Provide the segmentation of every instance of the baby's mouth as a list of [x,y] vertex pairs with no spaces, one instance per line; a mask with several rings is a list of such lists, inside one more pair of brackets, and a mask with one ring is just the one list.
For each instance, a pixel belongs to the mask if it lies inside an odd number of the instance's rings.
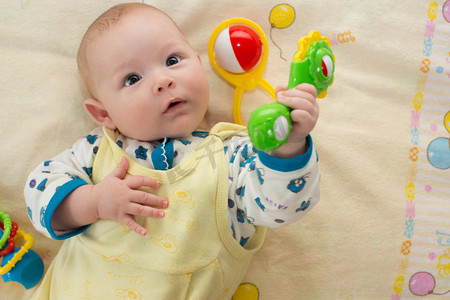
[[179,98],[175,98],[169,102],[167,107],[164,113],[168,113],[175,112],[179,108],[185,104],[187,102],[184,100]]

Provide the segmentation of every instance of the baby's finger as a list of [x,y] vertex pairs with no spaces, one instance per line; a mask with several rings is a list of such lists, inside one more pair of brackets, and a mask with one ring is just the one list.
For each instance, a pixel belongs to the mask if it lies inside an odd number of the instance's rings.
[[317,119],[315,115],[311,114],[307,111],[303,110],[293,110],[291,113],[291,118],[294,123],[297,123],[301,125],[315,125]]
[[314,108],[317,104],[316,100],[314,98],[308,99],[307,97],[299,96],[288,96],[280,95],[277,99],[279,103],[283,104],[291,108],[292,109],[299,109],[310,110]]
[[296,90],[304,92],[310,95],[314,98],[317,98],[317,90],[315,86],[307,83],[303,83],[297,86],[293,89],[291,90]]
[[307,84],[301,84],[292,89],[286,90],[282,90],[277,93],[277,99],[280,98],[295,97],[299,98],[303,98],[311,101],[311,100],[316,98],[317,94],[317,90],[316,89],[313,85]]
[[277,94],[277,98],[278,100],[283,99],[287,99],[291,98],[298,99],[302,99],[307,101],[312,102],[316,99],[313,95],[308,92],[302,90],[292,89],[293,90],[288,90],[281,92]]
[[140,216],[150,218],[161,218],[165,216],[165,212],[161,210],[153,208],[153,207],[143,205],[136,203],[130,203],[128,207],[128,209],[127,213],[131,215],[138,216]]
[[148,187],[153,188],[155,189],[159,187],[159,183],[155,180],[152,178],[145,176],[133,176],[131,177],[130,177],[125,180],[128,186],[132,189],[137,189],[143,187]]
[[127,215],[125,216],[124,216],[122,221],[120,222],[123,224],[140,235],[144,237],[147,233],[146,229],[143,227],[138,223],[136,221],[133,216]]
[[168,201],[165,199],[156,195],[147,192],[136,190],[132,192],[131,197],[131,201],[138,204],[143,205],[154,207],[158,207],[165,208],[168,206]]
[[308,112],[312,114],[318,109],[318,105],[315,99],[314,98],[310,99],[306,99],[301,97],[287,97],[281,96],[278,98],[278,102],[285,105],[294,110],[303,110]]
[[126,157],[122,157],[121,161],[119,163],[116,167],[111,174],[112,175],[120,179],[123,179],[125,176],[127,172],[129,166],[129,162],[127,158]]

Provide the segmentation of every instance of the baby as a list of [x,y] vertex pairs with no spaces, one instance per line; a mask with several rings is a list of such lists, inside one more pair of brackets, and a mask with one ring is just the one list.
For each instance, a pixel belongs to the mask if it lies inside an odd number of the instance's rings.
[[139,299],[230,299],[246,272],[252,256],[262,245],[266,228],[285,226],[303,217],[319,200],[319,175],[318,158],[309,134],[316,124],[318,113],[315,86],[304,84],[291,90],[281,87],[277,89],[277,101],[292,108],[293,129],[288,142],[268,154],[254,148],[242,126],[220,122],[208,132],[197,130],[206,112],[209,100],[209,85],[198,54],[192,48],[177,26],[166,14],[144,3],[119,4],[105,12],[89,27],[80,45],[78,56],[79,71],[91,95],[83,104],[87,112],[100,126],[58,156],[41,164],[30,174],[25,189],[28,214],[33,224],[40,232],[54,239],[65,240],[35,295],[34,299],[113,299],[117,297],[131,297]]

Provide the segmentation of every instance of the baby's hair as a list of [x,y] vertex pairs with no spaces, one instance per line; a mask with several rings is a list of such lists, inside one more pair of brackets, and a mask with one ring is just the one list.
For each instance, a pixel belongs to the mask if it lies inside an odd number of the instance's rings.
[[114,26],[127,14],[135,9],[151,9],[158,12],[164,13],[152,6],[142,3],[123,3],[112,7],[99,16],[88,28],[80,44],[77,56],[77,63],[80,74],[91,96],[95,97],[93,88],[88,79],[88,67],[86,53],[89,43],[105,32],[109,31]]

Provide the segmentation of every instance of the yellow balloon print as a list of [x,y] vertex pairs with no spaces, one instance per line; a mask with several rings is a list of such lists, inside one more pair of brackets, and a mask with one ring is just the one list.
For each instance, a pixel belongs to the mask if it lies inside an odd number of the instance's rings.
[[448,132],[450,133],[450,111],[448,112],[447,113],[444,118],[444,125]]
[[232,300],[258,300],[259,298],[259,293],[258,289],[254,284],[248,283],[242,283],[237,289],[234,294],[232,298]]
[[288,27],[294,22],[295,18],[295,11],[293,7],[287,4],[280,4],[271,9],[269,19],[271,26],[276,28],[281,29]]
[[274,44],[280,51],[280,58],[287,61],[282,54],[282,50],[274,40],[272,36],[272,32],[273,28],[282,29],[289,27],[293,23],[295,19],[295,11],[293,7],[287,4],[280,4],[274,7],[273,7],[270,13],[269,17],[269,21],[271,25],[270,32],[270,38]]

